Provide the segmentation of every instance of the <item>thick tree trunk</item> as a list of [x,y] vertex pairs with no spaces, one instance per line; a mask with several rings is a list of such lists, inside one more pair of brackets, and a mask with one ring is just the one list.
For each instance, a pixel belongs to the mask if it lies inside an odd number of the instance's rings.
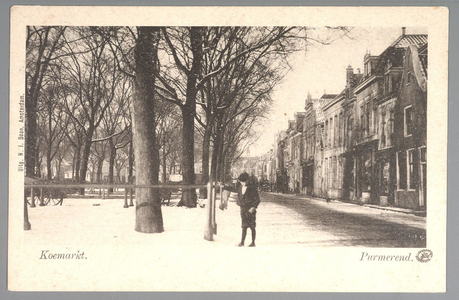
[[[92,142],[92,138],[94,129],[90,128],[87,132],[87,134],[83,150],[83,155],[81,161],[80,175],[79,182],[81,183],[85,183],[86,181],[86,175],[88,168],[88,164],[89,160],[90,150]],[[80,195],[84,195],[86,189],[82,188],[80,190]]]
[[211,176],[212,180],[216,180],[218,175],[218,164],[221,145],[223,143],[222,138],[222,130],[221,132],[222,123],[221,116],[217,117],[217,121],[216,128],[217,128],[215,137],[214,142],[212,155]]
[[[110,184],[113,184],[114,182],[114,167],[116,155],[116,149],[115,145],[111,139],[110,139],[109,143],[110,147],[109,169],[108,178]],[[109,193],[113,193],[113,188],[109,188],[108,191]]]
[[103,176],[102,174],[104,158],[100,158],[98,161],[97,166],[96,181],[99,183],[101,183],[103,180],[102,176]]
[[[209,180],[209,167],[210,147],[210,143],[211,129],[209,124],[207,124],[204,134],[203,140],[202,161],[202,179],[201,184],[206,184]],[[202,188],[201,190],[200,188],[200,198],[203,199],[207,199],[207,190],[206,188]]]
[[163,148],[163,152],[162,161],[163,159],[162,166],[162,171],[163,169],[162,178],[162,183],[165,184],[166,182],[167,173],[166,164],[166,156],[165,145],[166,147],[165,142]]
[[209,171],[210,145],[210,137],[211,133],[210,130],[206,130],[203,140],[202,162],[202,184],[206,184],[208,182],[209,178]]
[[39,156],[40,152],[39,144],[38,143],[35,150],[36,156],[36,157],[35,164],[36,162],[35,171],[35,176],[41,178],[41,160]]
[[[195,110],[191,109],[182,109],[183,117],[183,141],[182,164],[182,181],[184,185],[190,185],[195,183],[194,162],[194,116]],[[189,208],[193,208],[197,206],[197,197],[195,189],[182,189],[182,197],[177,206],[184,206]]]
[[[136,70],[135,95],[133,103],[133,133],[135,157],[136,175],[136,185],[152,185],[158,183],[158,173],[159,167],[158,154],[158,150],[156,146],[155,121],[155,110],[154,87],[155,78],[154,73],[158,63],[157,48],[160,32],[159,28],[153,27],[138,27],[139,34],[135,50]],[[158,233],[164,231],[161,207],[161,201],[157,189],[149,188],[138,188],[136,191],[136,215],[135,230],[144,233]]]
[[133,147],[132,136],[131,139],[129,149],[129,159],[128,176],[128,181],[131,185],[133,182],[132,178],[133,176],[134,158]]
[[218,150],[218,156],[217,175],[217,180],[221,182],[224,182],[224,175],[223,177],[225,160],[224,147],[224,134],[222,133],[220,138],[220,142]]
[[76,157],[75,170],[75,178],[74,178],[76,182],[80,182],[79,177],[80,179],[80,167],[81,155],[81,151],[80,147],[77,146],[75,152]]
[[57,179],[59,182],[61,178],[60,174],[61,176],[61,170],[62,160],[60,157],[57,163]]
[[[194,159],[194,120],[196,113],[196,96],[198,91],[196,85],[199,76],[201,71],[203,51],[202,38],[202,28],[198,27],[190,27],[190,32],[191,50],[193,54],[193,60],[190,72],[187,77],[186,98],[185,105],[182,106],[183,131],[183,139],[182,166],[183,184],[195,184]],[[182,193],[182,197],[178,205],[193,208],[197,206],[197,197],[195,189],[184,189]]]
[[48,148],[46,157],[47,169],[47,180],[51,180],[52,178],[52,167],[51,150],[49,146],[49,150]]
[[72,176],[71,174],[72,181],[75,177],[75,173],[76,159],[76,153],[75,151],[72,161]]
[[175,174],[175,161],[172,161],[169,168],[169,174]]

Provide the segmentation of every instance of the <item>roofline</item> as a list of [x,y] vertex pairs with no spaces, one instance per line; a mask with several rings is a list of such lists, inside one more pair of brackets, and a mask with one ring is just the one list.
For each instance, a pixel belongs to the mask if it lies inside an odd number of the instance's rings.
[[379,75],[373,74],[364,81],[362,82],[354,88],[353,92],[356,93],[357,93],[371,83],[375,80],[382,77]]
[[337,95],[341,97],[336,97],[331,101],[326,104],[322,109],[324,111],[328,110],[330,108],[339,102],[341,101],[344,97],[345,99],[344,94],[338,94],[340,95]]

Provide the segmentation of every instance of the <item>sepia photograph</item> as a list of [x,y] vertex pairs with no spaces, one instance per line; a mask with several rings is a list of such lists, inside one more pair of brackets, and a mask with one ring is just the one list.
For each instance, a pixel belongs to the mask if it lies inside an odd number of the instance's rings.
[[[10,164],[8,289],[18,291],[280,291],[373,292],[441,292],[445,290],[446,213],[447,52],[448,10],[425,7],[413,8],[310,8],[174,7],[46,7],[16,6],[11,9]],[[349,21],[350,16],[362,16],[358,21]]]

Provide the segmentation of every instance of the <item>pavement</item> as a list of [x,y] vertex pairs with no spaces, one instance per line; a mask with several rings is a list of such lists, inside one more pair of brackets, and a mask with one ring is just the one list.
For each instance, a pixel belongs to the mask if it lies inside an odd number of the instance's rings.
[[[373,204],[369,204],[357,202],[342,201],[338,199],[334,199],[330,201],[348,203],[367,207],[377,209],[388,211],[396,212],[400,213],[411,214],[418,216],[424,217],[427,215],[426,214],[425,210],[417,210],[413,209],[396,207],[390,206],[385,206]],[[295,197],[310,199],[320,201],[326,201],[325,199],[316,197],[307,196],[300,194],[296,194]]]

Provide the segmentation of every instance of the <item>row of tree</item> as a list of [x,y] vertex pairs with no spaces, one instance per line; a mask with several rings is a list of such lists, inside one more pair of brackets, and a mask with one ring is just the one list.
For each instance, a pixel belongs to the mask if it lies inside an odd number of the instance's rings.
[[[64,161],[71,162],[72,168],[71,178],[77,182],[84,182],[89,172],[92,181],[101,182],[103,164],[108,162],[108,181],[121,180],[121,170],[129,166],[129,181],[133,176],[134,162],[132,139],[132,121],[130,109],[133,91],[133,80],[117,68],[115,50],[101,28],[75,27],[43,27],[30,26],[27,28],[26,59],[26,176],[62,180],[61,166]],[[180,151],[180,139],[176,139],[181,130],[177,117],[177,112],[170,104],[165,106],[158,115],[159,125],[157,129],[163,137],[158,144],[163,150],[163,169],[165,174],[168,166],[177,165]]]
[[[195,163],[198,158],[202,163],[202,184],[211,178],[224,182],[232,164],[254,139],[253,127],[269,110],[272,92],[289,70],[288,58],[292,53],[305,48],[312,41],[327,43],[338,35],[327,35],[326,40],[319,40],[312,29],[292,27],[34,27],[28,27],[27,43],[26,126],[26,175],[34,176],[40,153],[45,157],[47,166],[65,156],[70,149],[73,154],[76,181],[84,182],[91,157],[101,165],[105,159],[105,152],[110,154],[111,179],[118,149],[124,149],[132,170],[134,156],[136,185],[158,184],[161,163],[165,180],[167,157],[175,157],[178,149],[184,185],[195,184]],[[136,230],[143,232],[159,232],[164,231],[158,189],[141,188],[136,190]],[[180,205],[196,208],[197,198],[195,189],[183,189]],[[339,32],[338,37],[348,31],[342,28],[328,28],[330,32]],[[43,152],[39,149],[44,144]]]

